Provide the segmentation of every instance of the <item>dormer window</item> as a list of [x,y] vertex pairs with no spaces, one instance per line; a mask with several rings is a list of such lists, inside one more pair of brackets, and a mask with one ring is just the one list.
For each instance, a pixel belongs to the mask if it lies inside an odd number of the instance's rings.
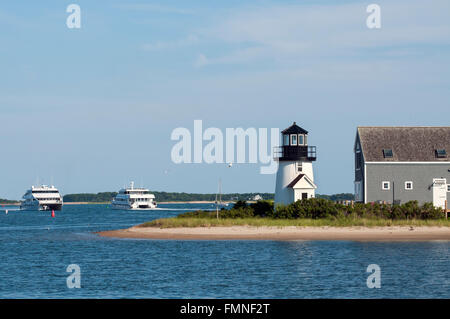
[[446,158],[447,156],[446,150],[444,149],[436,149],[436,157],[439,158]]
[[297,134],[292,134],[291,137],[291,145],[293,146],[297,146]]
[[383,154],[384,158],[391,158],[393,157],[393,153],[392,149],[383,149]]

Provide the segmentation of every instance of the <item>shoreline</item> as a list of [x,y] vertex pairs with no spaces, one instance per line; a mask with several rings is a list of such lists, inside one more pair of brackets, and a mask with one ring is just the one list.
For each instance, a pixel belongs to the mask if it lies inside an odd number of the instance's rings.
[[[157,202],[157,204],[215,204],[215,201],[166,201],[164,202]],[[110,202],[64,202],[64,205],[86,205],[93,204],[91,205],[98,204],[110,204]],[[222,203],[226,204],[233,203],[233,201],[223,201]],[[252,201],[247,201],[248,204]]]
[[302,227],[294,226],[278,227],[266,226],[258,227],[254,226],[204,227],[163,228],[134,226],[128,229],[112,230],[99,232],[95,233],[102,237],[137,239],[174,240],[262,240],[283,241],[308,240],[383,241],[422,241],[439,240],[450,241],[450,227],[426,226],[413,227],[407,226],[375,227],[357,227],[353,226],[347,227]]
[[[157,202],[157,204],[215,204],[215,201],[167,201],[165,202]],[[65,202],[62,204],[67,205],[107,205],[111,203],[112,202]],[[21,202],[17,202],[13,203],[0,203],[0,205],[9,206],[20,206]],[[221,203],[228,204],[233,203],[233,201],[224,201]],[[247,201],[247,203],[252,203],[252,201]]]

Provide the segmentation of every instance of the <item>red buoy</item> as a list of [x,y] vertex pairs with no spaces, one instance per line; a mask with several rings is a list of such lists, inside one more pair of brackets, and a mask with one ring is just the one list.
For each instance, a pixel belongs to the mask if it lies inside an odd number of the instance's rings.
[[51,217],[54,218],[55,216],[54,210],[52,210]]

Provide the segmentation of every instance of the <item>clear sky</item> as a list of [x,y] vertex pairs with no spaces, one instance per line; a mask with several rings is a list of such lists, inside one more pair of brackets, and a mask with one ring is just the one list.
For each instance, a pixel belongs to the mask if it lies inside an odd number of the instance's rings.
[[[260,164],[241,164],[229,168],[224,164],[173,164],[169,154],[175,142],[170,140],[170,133],[177,127],[193,128],[193,120],[201,119],[204,127],[286,128],[294,121],[310,132],[309,143],[318,147],[318,160],[314,166],[318,194],[353,192],[353,144],[357,125],[450,125],[450,2],[446,0],[373,1],[381,6],[381,29],[367,29],[366,22],[368,1],[187,1],[42,0],[38,1],[3,1],[0,5],[0,197],[18,199],[36,181],[49,184],[53,182],[63,193],[113,191],[132,180],[153,190],[216,193],[218,179],[222,178],[223,192],[274,192],[276,175],[259,175]],[[68,29],[66,7],[73,2],[81,7],[81,29]]]

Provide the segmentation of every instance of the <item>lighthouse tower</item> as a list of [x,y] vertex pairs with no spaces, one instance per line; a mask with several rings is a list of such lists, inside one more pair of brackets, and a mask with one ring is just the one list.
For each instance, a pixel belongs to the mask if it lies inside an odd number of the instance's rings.
[[275,201],[275,208],[277,204],[289,204],[300,199],[315,198],[315,190],[317,187],[314,183],[313,167],[312,162],[316,160],[316,146],[308,146],[308,132],[294,123],[291,126],[281,132],[282,136],[282,146],[277,147],[274,153],[275,157],[279,164],[276,178]]

